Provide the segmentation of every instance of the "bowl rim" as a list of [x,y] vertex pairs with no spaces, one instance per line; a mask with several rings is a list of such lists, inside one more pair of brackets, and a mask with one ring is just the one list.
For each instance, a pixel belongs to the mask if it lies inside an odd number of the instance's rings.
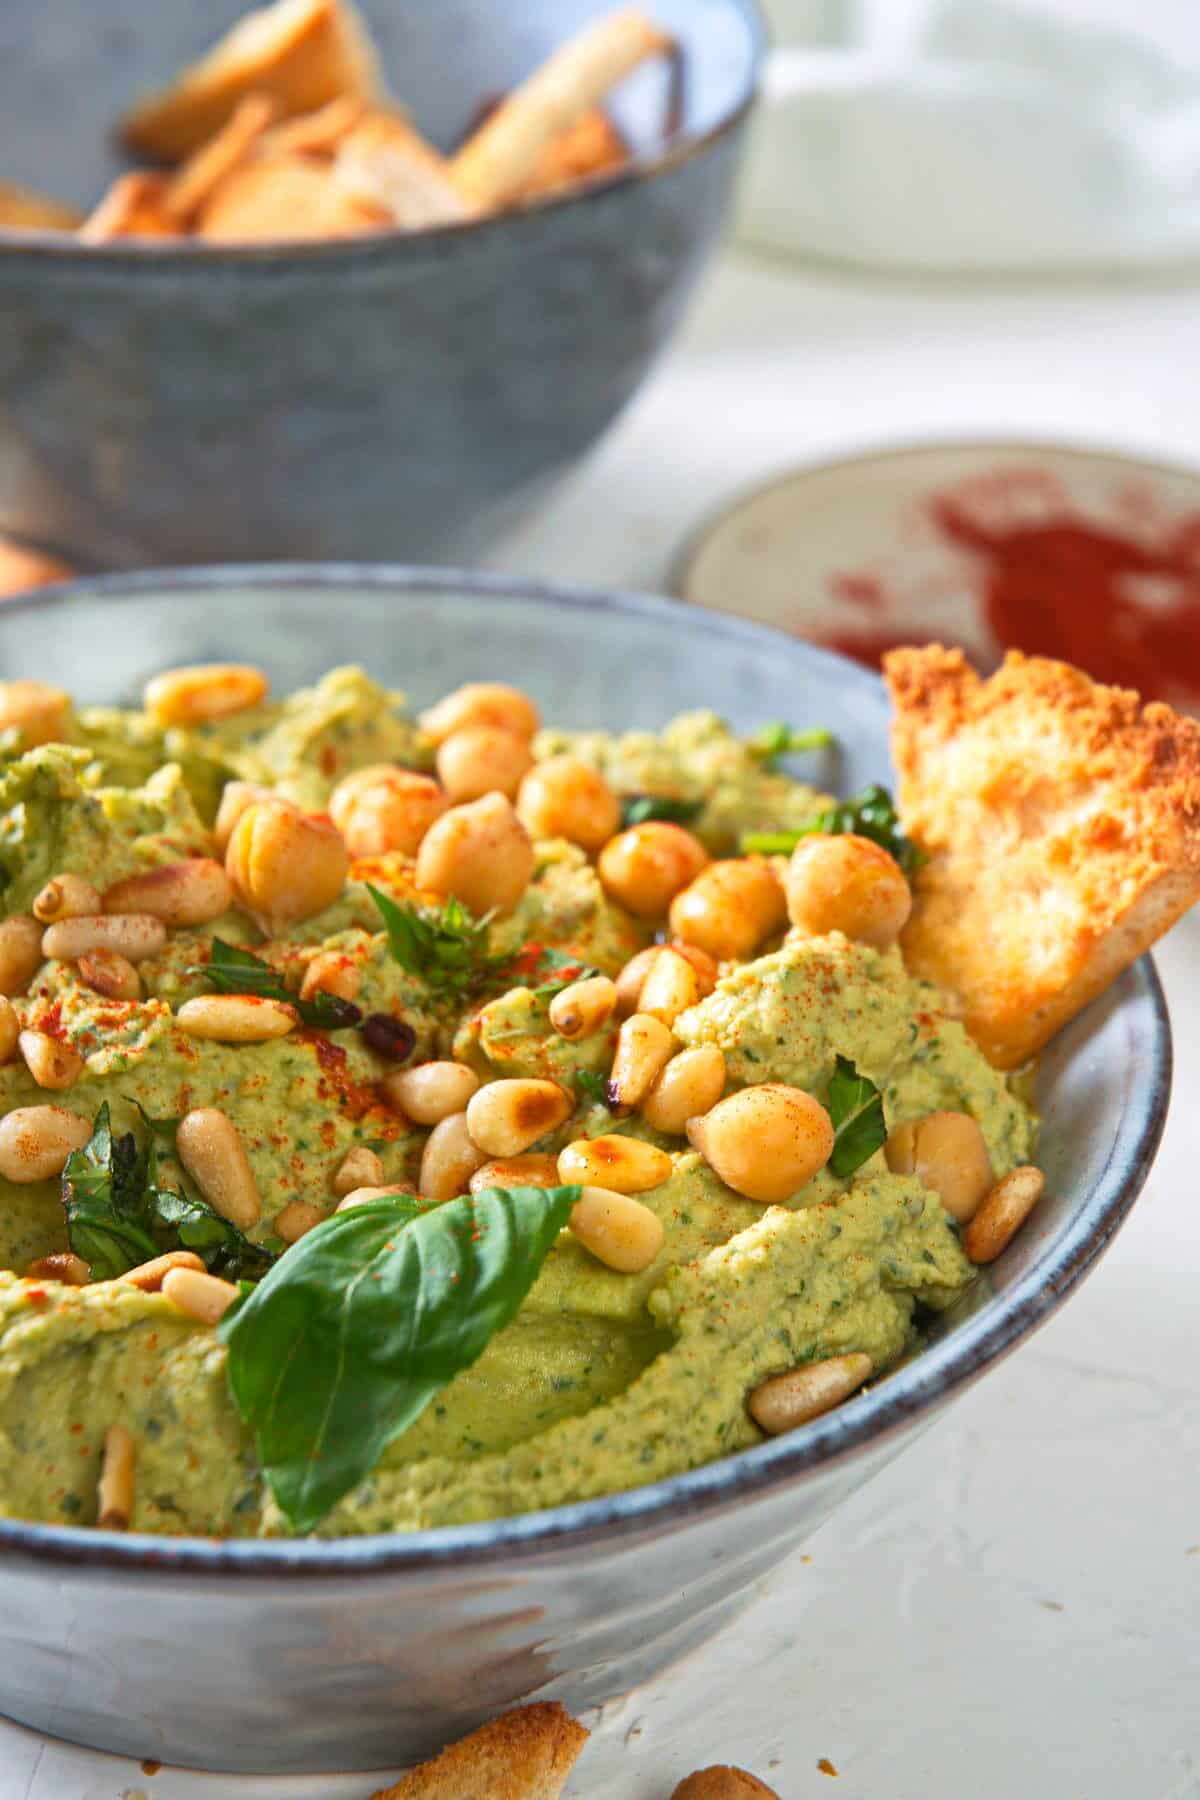
[[228,244],[195,239],[128,238],[100,244],[80,243],[74,232],[9,228],[0,232],[0,266],[17,258],[91,268],[117,269],[146,264],[173,272],[191,268],[279,271],[281,265],[305,267],[331,259],[369,265],[385,257],[423,254],[430,249],[445,256],[503,230],[525,227],[569,209],[575,209],[668,174],[695,159],[738,130],[757,100],[769,41],[761,0],[722,0],[741,20],[746,31],[748,56],[745,78],[729,106],[704,131],[676,131],[657,149],[635,155],[613,173],[588,179],[514,208],[470,219],[410,230],[396,227],[355,236],[324,239],[281,239],[261,244]]
[[[223,1539],[158,1536],[0,1519],[0,1560],[123,1571],[129,1577],[162,1575],[308,1580],[465,1566],[510,1564],[597,1542],[670,1531],[690,1516],[714,1513],[874,1447],[952,1397],[1047,1320],[1096,1263],[1128,1215],[1148,1175],[1162,1135],[1171,1090],[1172,1036],[1164,996],[1152,959],[1146,954],[1122,976],[1130,1000],[1148,1007],[1147,1054],[1132,1119],[1111,1146],[1101,1176],[1056,1245],[1046,1248],[1008,1292],[994,1296],[947,1337],[933,1344],[881,1384],[790,1434],[641,1488],[535,1512],[468,1525],[332,1539]],[[829,666],[831,678],[879,699],[880,678],[839,655],[762,625],[670,599],[614,588],[590,588],[480,571],[344,562],[205,565],[77,578],[4,603],[6,616],[68,606],[83,596],[114,603],[155,595],[182,602],[204,589],[237,587],[377,590],[381,596],[475,594],[495,603],[531,601],[558,613],[599,610],[671,622],[711,640],[762,647]]]

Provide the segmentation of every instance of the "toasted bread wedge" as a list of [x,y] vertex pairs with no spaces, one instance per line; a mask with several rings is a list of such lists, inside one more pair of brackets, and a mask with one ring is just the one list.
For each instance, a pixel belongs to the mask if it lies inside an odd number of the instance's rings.
[[448,162],[399,111],[380,109],[367,114],[347,133],[338,148],[335,167],[338,179],[347,192],[366,204],[380,209],[394,223],[406,229],[420,229],[467,220],[477,210],[452,182]]
[[250,155],[275,117],[276,105],[271,96],[254,93],[241,100],[224,127],[180,166],[166,186],[163,201],[166,212],[181,225],[190,223],[201,207],[229,174]]
[[166,209],[168,177],[159,171],[132,171],[117,178],[79,229],[80,240],[94,245],[131,237],[170,238],[182,236],[182,228]]
[[616,171],[629,161],[629,148],[623,136],[606,111],[598,105],[585,113],[562,134],[547,145],[527,182],[513,196],[514,201],[527,201]]
[[362,20],[350,0],[276,0],[273,4],[247,14],[199,61],[183,71],[166,91],[147,98],[131,110],[122,123],[122,136],[131,149],[168,164],[186,158],[220,131],[242,99],[254,91],[273,97],[281,118],[310,112],[343,95],[372,101],[383,92],[377,56]]
[[0,229],[72,231],[82,222],[83,215],[75,208],[55,198],[15,184],[0,181]]
[[902,943],[910,968],[960,997],[966,1027],[996,1067],[1015,1068],[1024,1062],[1200,898],[1200,725],[1157,703],[1142,706],[1135,692],[1100,685],[1067,664],[1010,652],[999,672],[984,682],[958,651],[934,646],[893,651],[883,661],[894,704],[893,750],[904,826],[929,859],[916,876],[914,909]]
[[539,1703],[509,1711],[445,1750],[438,1758],[419,1766],[396,1783],[372,1796],[372,1800],[557,1800],[589,1734],[556,1703]]
[[200,238],[243,244],[290,240],[328,239],[378,231],[390,222],[386,213],[348,193],[339,183],[330,164],[299,156],[263,156],[246,160],[228,174],[200,210],[195,231]]
[[24,592],[43,585],[69,578],[75,572],[66,564],[45,554],[0,538],[0,598]]

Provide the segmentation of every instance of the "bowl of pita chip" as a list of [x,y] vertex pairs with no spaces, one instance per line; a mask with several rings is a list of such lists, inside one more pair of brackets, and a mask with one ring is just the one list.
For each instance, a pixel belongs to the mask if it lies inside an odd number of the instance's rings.
[[134,0],[46,0],[23,21],[20,49],[0,70],[6,144],[0,162],[0,357],[7,405],[0,426],[0,530],[82,569],[234,559],[462,559],[512,525],[589,447],[629,399],[671,333],[724,222],[742,129],[757,87],[762,42],[754,0],[666,0],[652,11],[595,0],[546,0],[512,9],[466,0],[452,8],[383,0],[276,0],[252,12],[239,0],[199,8]]
[[[656,1676],[735,1617],[789,1550],[1067,1300],[1113,1240],[1147,1179],[1169,1103],[1171,1028],[1147,948],[1200,896],[1200,724],[1053,660],[1013,654],[988,678],[938,644],[896,650],[877,674],[762,626],[677,602],[451,571],[313,565],[130,573],[80,580],[0,608],[0,1019],[7,1048],[0,1071],[0,1712],[62,1737],[193,1767],[298,1773],[416,1763],[522,1701],[559,1702],[576,1717]],[[398,1794],[558,1792],[483,1785],[400,1787]]]

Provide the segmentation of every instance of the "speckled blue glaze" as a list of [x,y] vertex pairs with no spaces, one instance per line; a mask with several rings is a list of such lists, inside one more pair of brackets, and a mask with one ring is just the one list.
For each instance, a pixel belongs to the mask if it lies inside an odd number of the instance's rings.
[[[473,553],[535,502],[589,447],[631,396],[672,331],[724,220],[741,131],[757,82],[761,40],[754,0],[655,0],[654,13],[683,43],[685,74],[678,127],[664,144],[665,71],[646,67],[622,89],[614,107],[637,153],[633,170],[559,200],[478,225],[305,246],[118,245],[97,249],[51,233],[0,237],[0,526],[91,568],[238,558],[422,558]],[[89,206],[121,165],[111,150],[112,125],[142,86],[160,82],[246,8],[244,1],[39,0],[37,6],[0,8],[0,112],[4,118],[5,174]],[[608,0],[365,0],[395,88],[434,140],[449,146],[485,97],[504,89]]]
[[[0,1710],[41,1729],[104,1748],[202,1766],[298,1772],[393,1765],[422,1754],[522,1696],[552,1694],[576,1709],[621,1693],[712,1635],[746,1603],[756,1583],[973,1381],[1046,1319],[1097,1262],[1134,1202],[1158,1145],[1170,1089],[1170,1031],[1153,965],[1144,958],[1057,1040],[1043,1059],[1038,1088],[1049,1196],[992,1271],[993,1285],[918,1358],[839,1410],[791,1435],[662,1484],[584,1504],[471,1527],[324,1543],[167,1540],[0,1522]],[[840,753],[814,765],[815,779],[847,790],[888,776],[886,708],[880,683],[861,668],[760,627],[660,599],[553,589],[481,575],[347,566],[147,573],[76,584],[0,608],[0,678],[47,673],[86,699],[126,699],[163,663],[233,655],[262,663],[282,688],[353,656],[424,705],[455,682],[487,675],[522,683],[552,718],[586,724],[655,725],[683,706],[712,705],[742,729],[776,717],[832,726],[842,738]]]

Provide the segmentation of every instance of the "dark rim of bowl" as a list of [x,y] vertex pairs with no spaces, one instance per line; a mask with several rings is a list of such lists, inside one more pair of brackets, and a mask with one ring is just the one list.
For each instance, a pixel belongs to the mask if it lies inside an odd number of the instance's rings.
[[[1132,966],[1137,1001],[1150,1009],[1146,1063],[1142,1070],[1139,1114],[1115,1141],[1096,1186],[1062,1234],[1007,1293],[993,1296],[980,1310],[881,1384],[796,1432],[666,1480],[598,1499],[471,1525],[337,1539],[249,1539],[164,1538],[0,1519],[0,1555],[52,1564],[119,1569],[131,1576],[172,1573],[317,1579],[461,1564],[483,1565],[539,1556],[622,1535],[671,1531],[687,1516],[718,1511],[881,1442],[963,1388],[1046,1320],[1099,1259],[1128,1214],[1149,1173],[1164,1127],[1171,1085],[1172,1041],[1164,995],[1149,956]],[[5,616],[53,609],[83,595],[114,602],[153,595],[182,600],[206,588],[253,587],[377,589],[381,594],[478,594],[494,602],[531,600],[566,614],[577,609],[664,619],[716,642],[770,647],[778,657],[801,656],[828,665],[831,677],[879,700],[879,678],[843,658],[764,626],[670,600],[618,590],[592,590],[479,572],[340,563],[218,566],[135,572],[62,583],[5,603]]]
[[700,156],[740,128],[757,98],[768,38],[759,0],[726,0],[747,27],[748,55],[746,79],[730,108],[702,132],[675,132],[658,150],[636,155],[611,175],[592,178],[526,205],[469,220],[406,231],[398,228],[342,238],[278,240],[267,244],[225,244],[194,239],[175,240],[129,239],[94,245],[80,243],[73,233],[10,229],[0,233],[0,261],[18,256],[97,267],[121,267],[148,262],[157,268],[204,267],[266,268],[339,259],[368,263],[404,250],[415,254],[427,248],[448,251],[493,233],[538,221],[568,209],[578,208],[669,173]]

